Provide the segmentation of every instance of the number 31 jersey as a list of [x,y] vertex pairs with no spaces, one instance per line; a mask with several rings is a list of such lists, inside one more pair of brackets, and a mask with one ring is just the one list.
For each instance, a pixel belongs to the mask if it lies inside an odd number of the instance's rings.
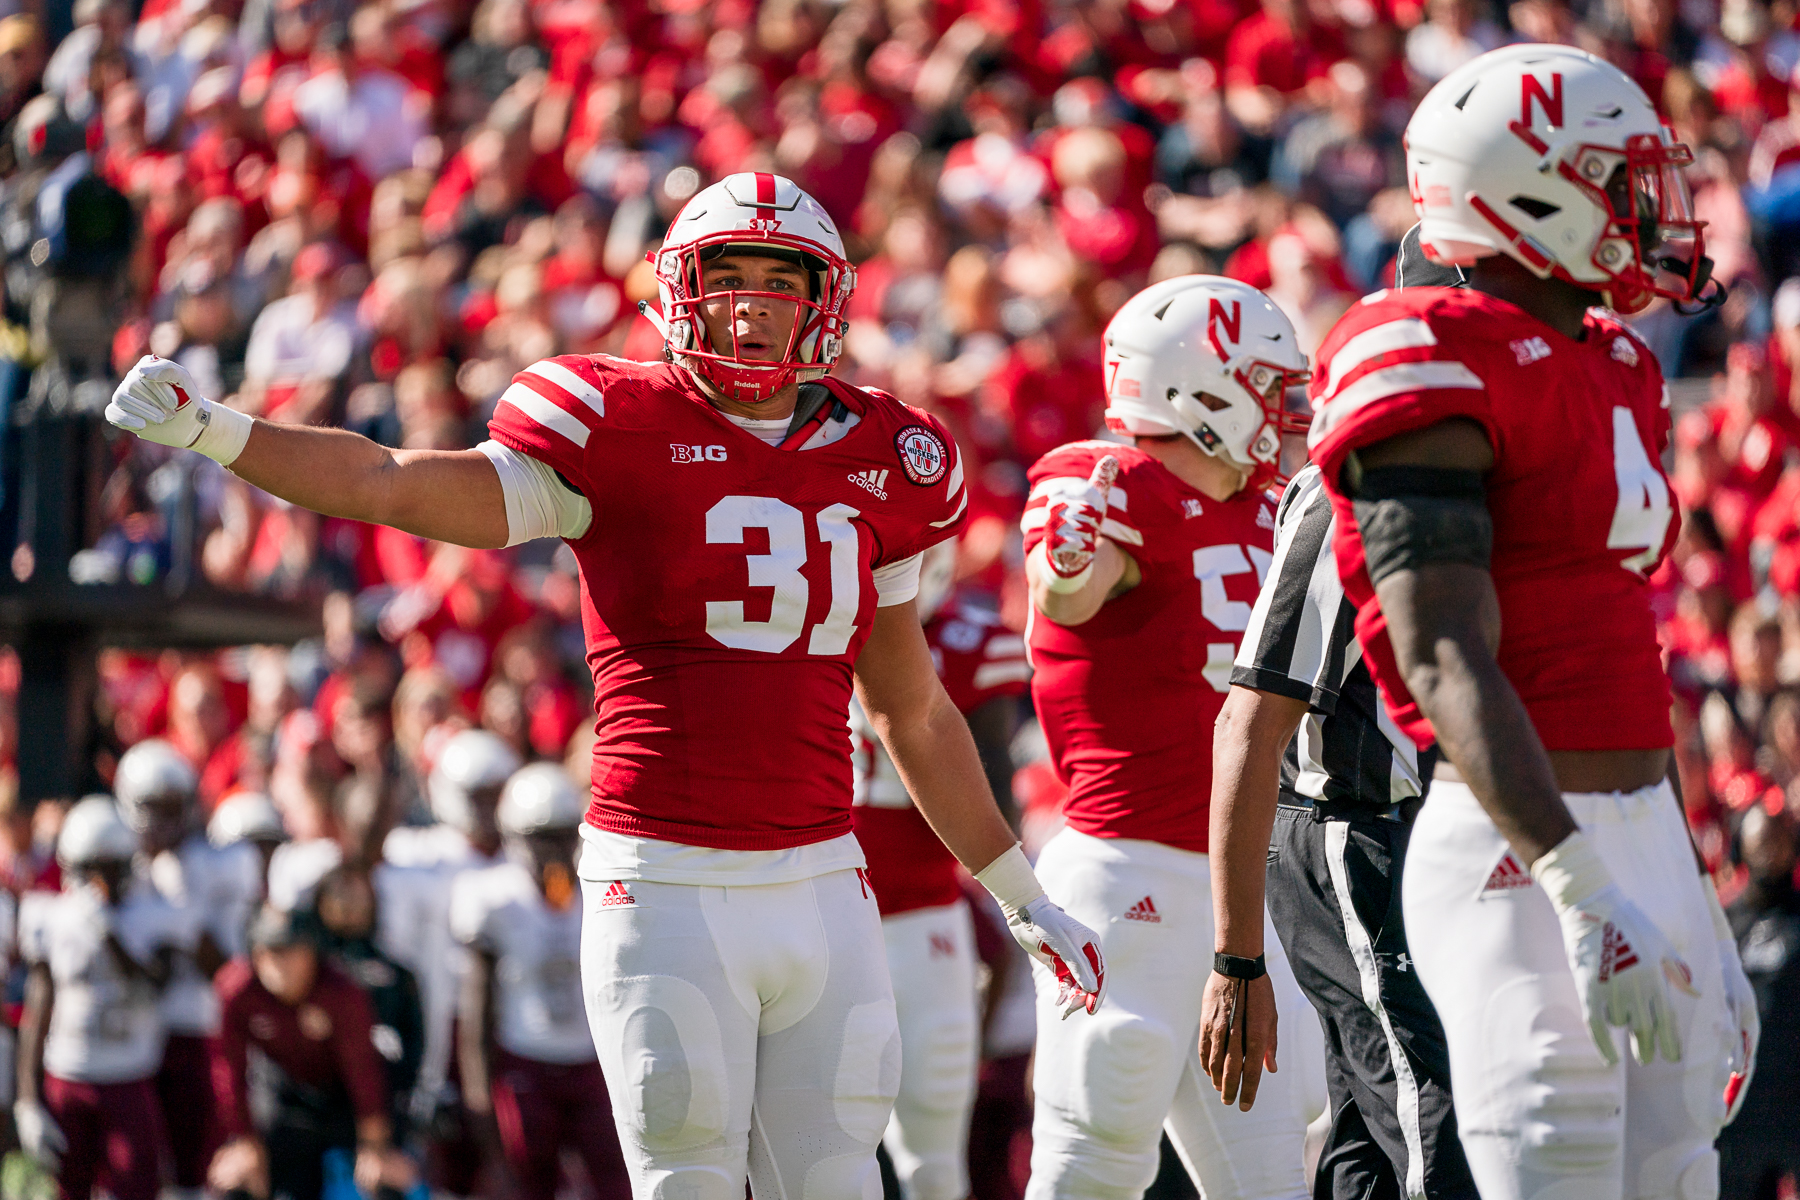
[[963,468],[951,437],[935,419],[880,393],[822,380],[857,422],[842,437],[813,449],[776,449],[713,409],[681,367],[573,354],[541,362],[516,375],[489,424],[493,439],[554,468],[589,499],[594,513],[590,529],[571,543],[581,571],[584,623],[598,716],[588,823],[611,833],[727,850],[782,850],[848,834],[852,791],[848,711],[854,663],[869,634],[877,603],[874,569],[901,562],[957,531],[966,507]]
[[1495,531],[1491,570],[1502,616],[1498,664],[1519,695],[1543,744],[1550,750],[1656,749],[1671,745],[1670,693],[1655,634],[1647,578],[1674,541],[1678,523],[1660,461],[1670,435],[1668,401],[1659,366],[1646,346],[1608,311],[1589,309],[1581,342],[1569,339],[1509,303],[1472,290],[1417,288],[1375,293],[1347,312],[1322,344],[1315,369],[1310,447],[1338,517],[1334,548],[1368,664],[1396,721],[1423,747],[1434,737],[1402,681],[1365,565],[1357,527],[1340,475],[1351,450],[1455,417],[1483,427],[1496,455],[1485,489]]
[[1143,575],[1138,586],[1106,602],[1091,620],[1067,629],[1032,611],[1026,639],[1033,667],[1031,694],[1059,776],[1070,789],[1064,813],[1070,827],[1092,836],[1150,840],[1197,853],[1207,850],[1212,730],[1228,688],[1234,658],[1273,555],[1274,498],[1249,491],[1219,502],[1186,485],[1152,456],[1130,446],[1085,440],[1045,454],[1029,471],[1032,488],[1022,523],[1027,552],[1042,540],[1047,505],[1061,488],[1084,487],[1099,460],[1113,454],[1121,463],[1101,532],[1135,560]]

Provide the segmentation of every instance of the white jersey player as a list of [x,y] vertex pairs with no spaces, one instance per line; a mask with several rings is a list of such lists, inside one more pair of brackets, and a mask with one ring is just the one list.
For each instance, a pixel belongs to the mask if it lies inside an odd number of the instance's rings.
[[169,1037],[155,1083],[164,1111],[184,1114],[182,1120],[167,1123],[175,1187],[191,1194],[202,1188],[217,1139],[208,1039],[218,1032],[219,1006],[211,980],[224,961],[247,954],[247,923],[262,890],[261,857],[249,843],[216,847],[199,827],[198,776],[188,761],[167,741],[151,738],[130,747],[120,759],[114,782],[119,811],[140,837],[139,876],[191,924],[192,950],[179,956],[160,1005]]
[[520,769],[507,783],[498,814],[509,861],[460,874],[453,887],[450,914],[452,934],[469,955],[461,997],[459,1033],[462,1096],[466,1107],[483,1124],[483,1141],[499,1151],[523,1200],[555,1200],[562,1151],[567,1148],[581,1157],[598,1195],[617,1195],[630,1190],[605,1086],[588,1026],[580,980],[581,914],[574,871],[585,798],[559,764],[537,764]]
[[566,354],[522,370],[496,404],[488,443],[468,452],[391,451],[350,433],[261,423],[196,394],[180,366],[149,357],[116,390],[108,420],[160,443],[194,448],[289,502],[464,545],[497,547],[557,534],[578,562],[597,716],[582,858],[584,985],[597,1051],[617,1105],[635,1190],[738,1200],[747,1177],[758,1194],[853,1195],[877,1187],[874,1152],[892,1106],[900,1052],[878,920],[851,827],[851,767],[845,717],[854,688],[938,834],[1005,905],[1016,940],[1064,976],[1071,1006],[1097,1007],[1104,978],[1095,936],[1049,901],[994,804],[966,726],[936,679],[914,609],[919,554],[958,531],[970,500],[964,467],[948,431],[931,415],[832,377],[856,276],[829,215],[789,179],[745,171],[700,190],[681,210],[655,255],[665,362]]
[[191,951],[190,923],[150,888],[132,879],[132,860],[139,842],[108,797],[88,797],[69,810],[59,835],[57,853],[66,877],[62,894],[27,892],[20,916],[21,952],[29,967],[14,1113],[22,1149],[58,1177],[62,1196],[85,1198],[93,1191],[100,1166],[106,1164],[108,1187],[117,1200],[154,1200],[159,1189],[164,1122],[152,1080],[163,1057],[165,1034],[158,998],[178,955]]

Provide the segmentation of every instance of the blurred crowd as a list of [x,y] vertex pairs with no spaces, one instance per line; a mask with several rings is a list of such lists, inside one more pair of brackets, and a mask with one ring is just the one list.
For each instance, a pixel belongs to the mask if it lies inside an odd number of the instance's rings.
[[[957,553],[961,597],[1020,625],[1025,605],[1017,529],[1027,466],[1047,450],[1101,430],[1100,328],[1147,281],[1216,271],[1266,289],[1312,349],[1355,297],[1384,285],[1411,215],[1400,135],[1419,96],[1456,65],[1509,40],[1567,42],[1612,60],[1639,81],[1696,156],[1688,173],[1727,304],[1696,320],[1659,305],[1633,319],[1672,379],[1682,540],[1655,582],[1676,705],[1683,800],[1709,868],[1746,921],[1789,902],[1800,749],[1800,39],[1793,0],[461,0],[0,0],[0,249],[7,257],[0,402],[28,406],[75,379],[112,380],[146,351],[181,361],[207,394],[274,421],[343,425],[397,448],[470,447],[515,371],[557,352],[659,357],[661,340],[636,305],[656,295],[647,253],[686,198],[729,171],[776,171],[814,193],[841,228],[859,277],[840,374],[942,416],[971,464],[971,517]],[[184,555],[209,587],[323,603],[325,634],[295,647],[152,655],[107,650],[100,661],[98,777],[142,738],[164,736],[194,765],[207,811],[236,792],[267,794],[293,838],[369,848],[374,830],[432,821],[425,783],[447,739],[472,725],[493,732],[523,758],[584,763],[590,703],[572,556],[555,542],[475,552],[290,508],[200,459],[126,436],[111,445],[93,536],[71,568],[77,582],[154,581]],[[126,200],[138,232],[118,270],[96,271],[57,230],[64,207]],[[58,808],[0,826],[0,875],[23,888],[45,869]],[[1015,786],[1028,824],[1053,822],[1057,788],[1026,728]],[[85,324],[35,282],[56,267],[87,282]],[[0,704],[13,705],[17,659],[0,659]]]

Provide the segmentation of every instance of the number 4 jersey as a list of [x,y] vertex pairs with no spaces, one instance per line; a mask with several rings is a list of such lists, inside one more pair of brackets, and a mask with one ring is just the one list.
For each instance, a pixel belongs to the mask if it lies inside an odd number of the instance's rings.
[[849,833],[852,789],[848,712],[854,663],[868,636],[877,605],[876,570],[902,562],[955,532],[966,508],[963,468],[951,438],[936,420],[881,394],[824,379],[833,396],[823,415],[849,430],[827,444],[823,429],[800,449],[777,449],[713,409],[682,368],[595,355],[547,359],[518,374],[498,405],[489,427],[493,439],[552,467],[588,497],[595,515],[587,532],[570,543],[580,566],[584,622],[598,717],[588,824],[611,834],[724,850],[777,851],[819,843]]
[[1237,649],[1273,554],[1274,498],[1249,491],[1219,502],[1188,486],[1153,457],[1130,446],[1087,440],[1045,454],[1028,472],[1032,487],[1022,524],[1028,553],[1042,539],[1046,505],[1062,487],[1084,487],[1096,463],[1110,453],[1121,462],[1102,532],[1138,563],[1143,582],[1105,603],[1095,617],[1067,629],[1032,611],[1027,634],[1034,703],[1060,778],[1071,788],[1064,812],[1070,827],[1093,836],[1149,840],[1200,853],[1207,849],[1212,729],[1227,690]]
[[1458,417],[1483,427],[1496,456],[1485,486],[1495,531],[1491,570],[1503,621],[1497,662],[1519,695],[1544,745],[1551,750],[1653,749],[1671,745],[1669,686],[1661,665],[1646,579],[1676,537],[1677,523],[1660,462],[1671,429],[1666,388],[1651,352],[1611,313],[1594,308],[1585,316],[1583,340],[1571,340],[1506,302],[1471,290],[1420,288],[1374,293],[1345,314],[1321,346],[1312,387],[1316,414],[1308,440],[1338,516],[1334,550],[1369,666],[1396,721],[1423,747],[1434,737],[1400,678],[1340,474],[1351,450]]

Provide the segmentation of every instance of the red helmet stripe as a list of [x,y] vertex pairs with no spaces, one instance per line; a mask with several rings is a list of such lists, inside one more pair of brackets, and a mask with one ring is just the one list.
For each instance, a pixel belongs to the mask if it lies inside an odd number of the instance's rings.
[[758,219],[769,220],[775,219],[775,211],[773,207],[777,197],[775,177],[771,174],[758,172],[755,176],[757,189]]

